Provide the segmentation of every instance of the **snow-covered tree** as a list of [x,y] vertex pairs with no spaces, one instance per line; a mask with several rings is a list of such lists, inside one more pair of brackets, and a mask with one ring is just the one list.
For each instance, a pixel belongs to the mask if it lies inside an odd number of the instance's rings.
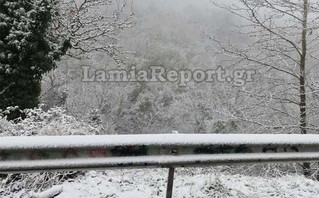
[[132,10],[129,8],[130,2],[119,0],[57,0],[53,4],[53,10],[52,14],[54,18],[51,24],[52,36],[59,38],[68,38],[72,46],[72,50],[69,50],[67,54],[71,57],[79,59],[90,57],[92,52],[102,52],[113,58],[116,62],[121,63],[123,62],[121,47],[118,44],[119,40],[118,35],[125,29],[132,27],[134,23]]
[[[40,93],[40,84],[42,75],[51,70],[56,66],[55,61],[65,54],[70,45],[67,39],[59,40],[53,39],[48,32],[52,18],[51,15],[51,5],[49,0],[31,0],[27,1],[17,0],[1,0],[0,3],[0,88],[1,92],[0,99],[0,109],[4,109],[9,106],[19,106],[21,109],[34,107],[38,105],[38,97]],[[9,118],[17,117],[18,112],[16,115],[12,114]]]
[[[318,1],[308,0],[294,0],[290,1],[282,0],[239,0],[234,3],[214,4],[230,12],[244,21],[241,25],[237,33],[237,38],[246,38],[247,42],[245,44],[230,40],[225,42],[214,37],[210,37],[219,48],[221,53],[228,56],[237,64],[244,65],[248,68],[254,68],[257,72],[259,85],[248,90],[242,90],[242,96],[248,98],[245,106],[237,107],[233,113],[233,117],[243,121],[253,123],[255,126],[288,133],[300,133],[304,134],[314,131],[318,131],[317,108],[318,99],[314,96],[316,92],[311,77],[313,73],[318,71],[314,67],[318,62],[318,16],[319,8]],[[305,164],[305,173],[308,175],[309,164]]]

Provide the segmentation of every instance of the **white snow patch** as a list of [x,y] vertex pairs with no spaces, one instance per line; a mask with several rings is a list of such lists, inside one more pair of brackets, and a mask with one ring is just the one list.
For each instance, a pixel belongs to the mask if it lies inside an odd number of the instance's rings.
[[165,134],[153,135],[147,134],[149,135],[115,135],[93,136],[48,136],[26,137],[1,137],[0,145],[0,149],[17,149],[21,148],[25,149],[40,148],[75,147],[96,146],[115,146],[122,145],[122,146],[138,144],[145,145],[185,145],[194,144],[209,145],[213,144],[228,145],[234,145],[249,144],[253,145],[268,144],[306,144],[314,145],[319,144],[319,135],[315,135],[273,134],[260,134],[256,135],[252,134]]
[[55,197],[60,194],[63,190],[63,186],[59,186],[61,185],[57,186],[52,187],[52,188],[40,193],[36,193],[32,192],[30,194],[30,198],[51,198]]
[[[209,197],[238,198],[275,198],[312,198],[319,197],[319,183],[300,176],[286,176],[279,178],[250,177],[239,175],[227,175],[206,171],[203,172],[192,169],[185,170],[179,169],[175,176],[173,193],[175,198],[204,198]],[[63,184],[63,192],[55,198],[147,198],[160,198],[165,197],[166,190],[167,170],[159,169],[149,170],[121,170],[101,172],[91,171],[76,180],[67,182]]]

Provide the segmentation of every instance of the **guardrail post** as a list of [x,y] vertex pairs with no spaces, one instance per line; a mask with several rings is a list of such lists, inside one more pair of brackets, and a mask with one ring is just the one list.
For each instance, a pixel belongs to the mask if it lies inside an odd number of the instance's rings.
[[172,198],[173,189],[174,175],[175,168],[170,167],[169,169],[168,178],[167,189],[166,198]]

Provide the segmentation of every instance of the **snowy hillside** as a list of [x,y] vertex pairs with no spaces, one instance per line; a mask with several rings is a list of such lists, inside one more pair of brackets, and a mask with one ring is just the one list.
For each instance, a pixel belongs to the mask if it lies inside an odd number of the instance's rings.
[[[179,169],[175,176],[174,193],[174,197],[179,198],[198,198],[217,197],[226,198],[230,197],[235,198],[266,198],[270,197],[291,198],[312,198],[319,197],[319,183],[300,176],[284,176],[279,178],[253,177],[238,175],[228,175],[217,173],[213,171],[205,171],[198,169]],[[166,189],[167,170],[153,169],[151,170],[121,170],[101,172],[91,171],[73,180],[69,180],[60,186],[56,186],[46,192],[38,193],[27,193],[35,198],[46,198],[46,195],[54,194],[58,192],[63,191],[55,198],[160,198],[165,197]],[[16,194],[17,198],[24,193],[20,192],[20,195]]]

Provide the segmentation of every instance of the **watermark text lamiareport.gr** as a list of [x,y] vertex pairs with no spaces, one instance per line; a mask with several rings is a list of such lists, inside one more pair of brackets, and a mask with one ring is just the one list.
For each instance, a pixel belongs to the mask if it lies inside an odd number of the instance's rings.
[[225,82],[233,84],[235,86],[244,86],[248,82],[252,82],[254,81],[253,77],[256,72],[252,70],[239,69],[230,71],[226,70],[221,66],[219,66],[215,69],[203,70],[188,70],[190,69],[181,70],[167,69],[163,66],[151,66],[147,69],[143,69],[139,70],[135,66],[131,66],[129,70],[120,69],[104,70],[94,70],[87,66],[82,66],[83,76],[82,81],[85,82],[165,82],[178,83],[178,85],[183,87],[186,86],[189,82],[193,81],[197,83],[208,82]]

